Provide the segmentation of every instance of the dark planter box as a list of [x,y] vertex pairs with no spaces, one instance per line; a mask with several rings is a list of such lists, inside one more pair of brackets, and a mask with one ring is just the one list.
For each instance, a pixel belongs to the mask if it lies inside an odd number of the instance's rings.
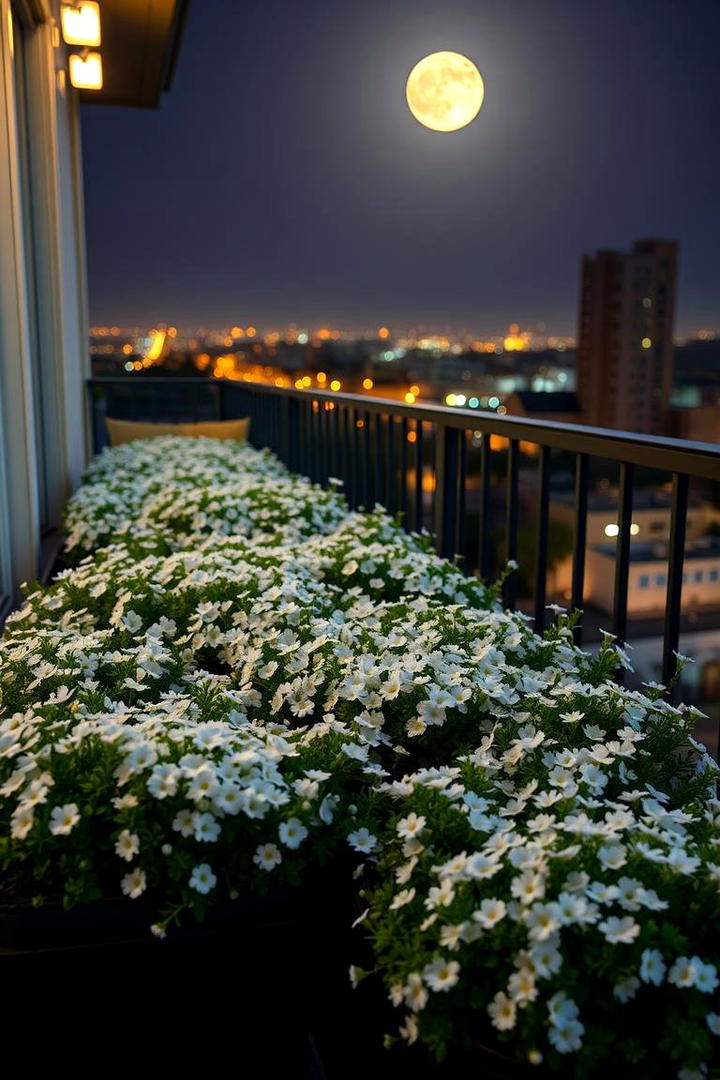
[[[356,913],[352,891],[340,889],[336,879],[307,888],[273,890],[263,897],[251,894],[213,906],[203,924],[189,922],[160,942],[148,931],[158,909],[146,900],[111,899],[64,911],[60,905],[0,906],[0,958],[6,1031],[32,1049],[33,1062],[56,1068],[59,1054],[87,1056],[102,1073],[117,1059],[133,1068],[122,1043],[148,1067],[176,1070],[181,1078],[191,1071],[231,1067],[238,1076],[257,1076],[259,1080],[351,1080],[354,1076],[376,1080],[453,1080],[477,1075],[484,1080],[540,1080],[539,1070],[517,1065],[488,1049],[458,1056],[439,1067],[421,1047],[383,1049],[383,1034],[396,1031],[403,1014],[389,1004],[378,981],[370,979],[353,992],[347,972],[351,961],[371,966],[361,932],[350,928]],[[262,1070],[250,1065],[262,1059]]]

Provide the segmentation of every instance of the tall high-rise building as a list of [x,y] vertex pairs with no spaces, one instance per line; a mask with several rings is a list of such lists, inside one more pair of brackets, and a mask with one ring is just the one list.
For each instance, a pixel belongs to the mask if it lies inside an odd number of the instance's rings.
[[585,424],[656,434],[666,434],[673,367],[673,337],[677,257],[677,244],[673,241],[648,239],[637,241],[630,252],[600,251],[593,257],[583,257],[582,268],[577,360],[577,392]]

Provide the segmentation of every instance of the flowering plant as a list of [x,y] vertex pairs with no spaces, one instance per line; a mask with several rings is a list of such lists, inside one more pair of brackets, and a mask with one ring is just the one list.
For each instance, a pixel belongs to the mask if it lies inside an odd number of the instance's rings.
[[697,711],[668,704],[659,686],[633,691],[617,685],[615,671],[628,660],[608,634],[594,657],[573,645],[573,618],[561,613],[545,635],[534,634],[525,615],[501,611],[498,591],[433,553],[428,535],[408,534],[383,511],[349,513],[340,494],[291,476],[273,455],[230,443],[168,438],[115,447],[95,460],[68,508],[68,553],[77,562],[47,586],[30,588],[24,608],[9,617],[0,647],[0,855],[5,896],[28,901],[61,896],[67,905],[118,894],[151,898],[159,935],[188,909],[201,916],[209,903],[277,880],[295,884],[342,851],[362,861],[375,971],[403,1016],[399,1033],[443,1056],[451,1043],[498,1039],[514,1055],[562,1069],[571,1055],[578,1075],[600,1075],[618,1059],[649,1077],[665,1076],[671,1058],[688,1080],[716,1058],[717,921],[720,892],[720,806],[713,796],[717,769],[692,734]]
[[457,1043],[505,1042],[530,1062],[562,1069],[569,1054],[575,1057],[573,1076],[601,1075],[614,1064],[631,1064],[642,1077],[666,1076],[669,1057],[689,1076],[714,1057],[710,1038],[720,1032],[714,1000],[720,965],[716,921],[720,914],[720,805],[713,795],[716,770],[692,738],[693,712],[607,683],[594,689],[578,686],[554,701],[537,691],[526,694],[522,708],[495,725],[476,749],[439,768],[428,768],[381,786],[396,802],[396,813],[379,863],[380,883],[368,894],[368,919],[377,965],[394,1004],[405,1011],[399,1034],[410,1043],[422,1038],[441,1057]]

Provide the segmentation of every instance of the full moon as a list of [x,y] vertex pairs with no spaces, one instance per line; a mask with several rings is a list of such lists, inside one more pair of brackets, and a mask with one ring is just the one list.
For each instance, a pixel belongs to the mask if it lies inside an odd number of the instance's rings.
[[435,131],[446,132],[454,131],[466,126],[474,119],[482,106],[484,95],[484,83],[479,71],[473,62],[461,54],[450,51],[439,51],[426,56],[413,67],[406,84],[406,97],[410,111],[421,124]]

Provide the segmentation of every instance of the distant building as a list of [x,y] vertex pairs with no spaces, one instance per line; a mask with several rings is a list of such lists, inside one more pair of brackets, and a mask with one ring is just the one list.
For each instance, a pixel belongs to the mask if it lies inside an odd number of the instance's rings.
[[600,251],[593,257],[583,257],[577,356],[578,396],[585,423],[594,426],[656,434],[667,434],[674,351],[673,335],[677,261],[677,244],[673,241],[639,240],[630,252]]
[[[669,492],[640,489],[634,492],[631,522],[631,566],[628,595],[628,614],[632,617],[664,609],[667,582],[667,556],[671,516],[671,497]],[[687,558],[702,561],[687,565],[682,602],[698,606],[705,604],[720,606],[720,540],[708,534],[720,526],[720,510],[707,501],[690,494],[686,526]],[[585,600],[604,611],[612,611],[617,538],[619,530],[617,493],[590,492],[586,522],[587,566],[585,585]],[[575,520],[574,497],[571,492],[553,492],[550,505],[551,518],[573,530]],[[549,579],[552,592],[566,599],[570,597],[572,573],[572,555],[555,564]],[[710,560],[706,568],[702,559]],[[703,577],[696,576],[702,570]]]
[[576,393],[569,391],[544,391],[521,390],[513,392],[505,403],[509,415],[520,416],[541,420],[552,420],[581,423],[580,405]]
[[720,397],[715,395],[717,400],[708,402],[703,401],[694,407],[676,408],[671,409],[672,434],[679,438],[702,442],[720,442]]
[[[668,543],[660,541],[655,543],[631,544],[628,589],[628,614],[632,616],[659,614],[665,610],[667,588]],[[689,542],[686,547],[682,591],[683,610],[707,607],[720,608],[720,539],[710,537]],[[617,552],[614,544],[601,544],[590,547],[587,554],[585,595],[587,600],[602,611],[609,613],[613,611],[615,572]]]
[[[631,544],[669,540],[670,530],[671,496],[669,492],[649,489],[639,489],[634,492],[631,525]],[[616,492],[591,492],[588,497],[588,507],[586,528],[588,544],[604,543],[617,537],[619,529],[618,514],[618,496]],[[711,528],[720,526],[720,510],[711,503],[690,493],[686,526],[687,540],[694,540],[705,536]],[[574,525],[575,501],[572,491],[552,492],[551,503],[551,514],[554,519],[565,522],[570,527]]]

